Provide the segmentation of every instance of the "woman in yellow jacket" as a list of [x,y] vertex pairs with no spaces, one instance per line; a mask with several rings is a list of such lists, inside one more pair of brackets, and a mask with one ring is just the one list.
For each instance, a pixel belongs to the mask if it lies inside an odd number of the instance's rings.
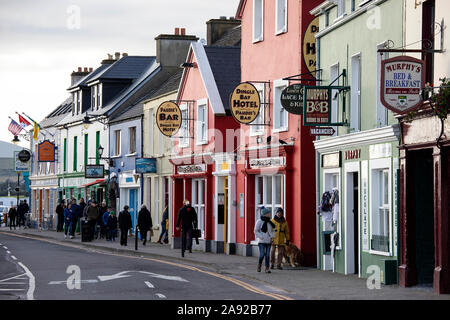
[[272,221],[275,225],[275,236],[272,243],[271,254],[270,262],[271,260],[271,268],[274,269],[275,259],[275,249],[278,248],[277,261],[277,269],[282,270],[281,264],[282,260],[285,250],[285,244],[289,246],[290,236],[289,227],[287,222],[284,217],[283,209],[278,208],[275,216]]

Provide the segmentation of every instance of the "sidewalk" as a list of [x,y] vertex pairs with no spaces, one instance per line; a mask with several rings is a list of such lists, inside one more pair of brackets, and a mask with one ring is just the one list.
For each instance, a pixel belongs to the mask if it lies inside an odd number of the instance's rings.
[[383,286],[379,289],[369,290],[366,285],[366,279],[360,279],[355,275],[345,275],[308,268],[300,268],[284,267],[284,270],[272,270],[271,274],[260,273],[256,272],[257,257],[246,257],[235,255],[215,254],[196,251],[192,253],[186,252],[185,258],[181,258],[180,249],[171,249],[169,244],[165,245],[154,243],[147,243],[145,247],[140,240],[137,252],[135,248],[135,238],[129,238],[127,247],[121,246],[118,238],[115,242],[108,242],[103,239],[90,242],[82,242],[79,235],[74,239],[64,239],[64,234],[60,232],[31,229],[19,229],[11,231],[7,228],[1,226],[0,234],[16,234],[39,239],[46,239],[81,247],[150,258],[168,260],[208,268],[217,273],[248,281],[262,289],[291,297],[295,299],[302,299],[361,300],[450,300],[450,295],[435,295],[431,288],[402,288],[396,285]]

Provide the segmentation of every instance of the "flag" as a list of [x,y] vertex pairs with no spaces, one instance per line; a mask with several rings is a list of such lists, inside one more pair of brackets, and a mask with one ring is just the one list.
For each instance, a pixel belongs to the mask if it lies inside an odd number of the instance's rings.
[[19,118],[20,126],[21,124],[22,128],[26,128],[27,126],[31,125],[29,121],[28,121],[23,117],[20,115],[19,114]]
[[33,138],[36,142],[38,139],[39,127],[37,123],[35,121],[34,124],[34,129],[33,134]]
[[22,129],[22,126],[20,125],[12,119],[11,118],[11,122],[8,128],[8,129],[14,136],[18,136],[18,135]]

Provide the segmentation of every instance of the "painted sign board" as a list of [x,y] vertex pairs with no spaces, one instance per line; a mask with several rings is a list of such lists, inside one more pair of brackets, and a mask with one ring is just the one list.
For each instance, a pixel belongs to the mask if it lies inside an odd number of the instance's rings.
[[168,137],[172,137],[177,133],[181,126],[182,120],[182,116],[181,111],[179,107],[176,103],[170,101],[166,101],[161,104],[158,108],[156,114],[156,122],[159,129],[162,134]]
[[368,188],[368,162],[369,161],[365,160],[361,162],[361,171],[362,193],[362,222],[361,220],[362,228],[362,252],[369,252],[369,202],[368,204],[369,199]]
[[315,36],[319,31],[319,17],[315,17],[305,31],[303,42],[303,58],[307,68],[310,72],[314,72],[316,69],[316,40]]
[[327,169],[336,168],[340,168],[341,166],[341,153],[339,152],[335,152],[337,153],[326,154],[322,155],[322,168]]
[[199,164],[197,165],[191,165],[179,166],[177,169],[177,173],[180,174],[187,174],[202,173],[206,172],[206,165],[204,164]]
[[151,173],[157,173],[156,162],[156,158],[136,158],[135,163],[135,167],[136,173],[142,174]]
[[85,170],[85,178],[94,179],[104,178],[105,174],[104,169],[104,165],[86,165]]
[[25,161],[25,162],[20,160],[19,155],[21,151],[14,151],[14,170],[17,172],[23,172],[30,171],[30,166],[31,162],[29,161]]
[[258,91],[252,83],[244,82],[235,87],[231,95],[230,100],[230,107],[232,115],[237,122],[244,124],[249,124],[253,122],[257,117],[259,113],[261,104],[260,96]]
[[38,162],[54,162],[55,160],[55,144],[50,142],[49,140],[46,140],[38,144]]
[[310,129],[310,134],[313,136],[333,136],[335,133],[336,132],[334,128],[332,127],[313,127],[311,128]]
[[419,108],[423,104],[421,92],[425,84],[425,66],[424,61],[406,56],[400,56],[389,59],[383,60],[381,67],[381,101],[384,106],[390,110],[399,114],[406,114]]
[[298,84],[293,84],[282,91],[280,99],[282,105],[284,109],[290,113],[298,115],[303,115],[303,105],[304,85]]
[[331,126],[331,92],[334,87],[324,86],[317,86],[313,87],[307,86],[305,87],[304,104],[304,109],[303,126]]

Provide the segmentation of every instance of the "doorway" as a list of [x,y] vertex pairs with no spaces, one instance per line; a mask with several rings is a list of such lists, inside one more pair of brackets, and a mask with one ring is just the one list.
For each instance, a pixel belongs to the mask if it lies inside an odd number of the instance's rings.
[[346,274],[359,274],[359,229],[360,223],[359,214],[359,170],[359,163],[352,164],[352,168],[346,167],[346,195],[345,199],[346,203],[345,221],[346,237],[345,250],[346,248]]

